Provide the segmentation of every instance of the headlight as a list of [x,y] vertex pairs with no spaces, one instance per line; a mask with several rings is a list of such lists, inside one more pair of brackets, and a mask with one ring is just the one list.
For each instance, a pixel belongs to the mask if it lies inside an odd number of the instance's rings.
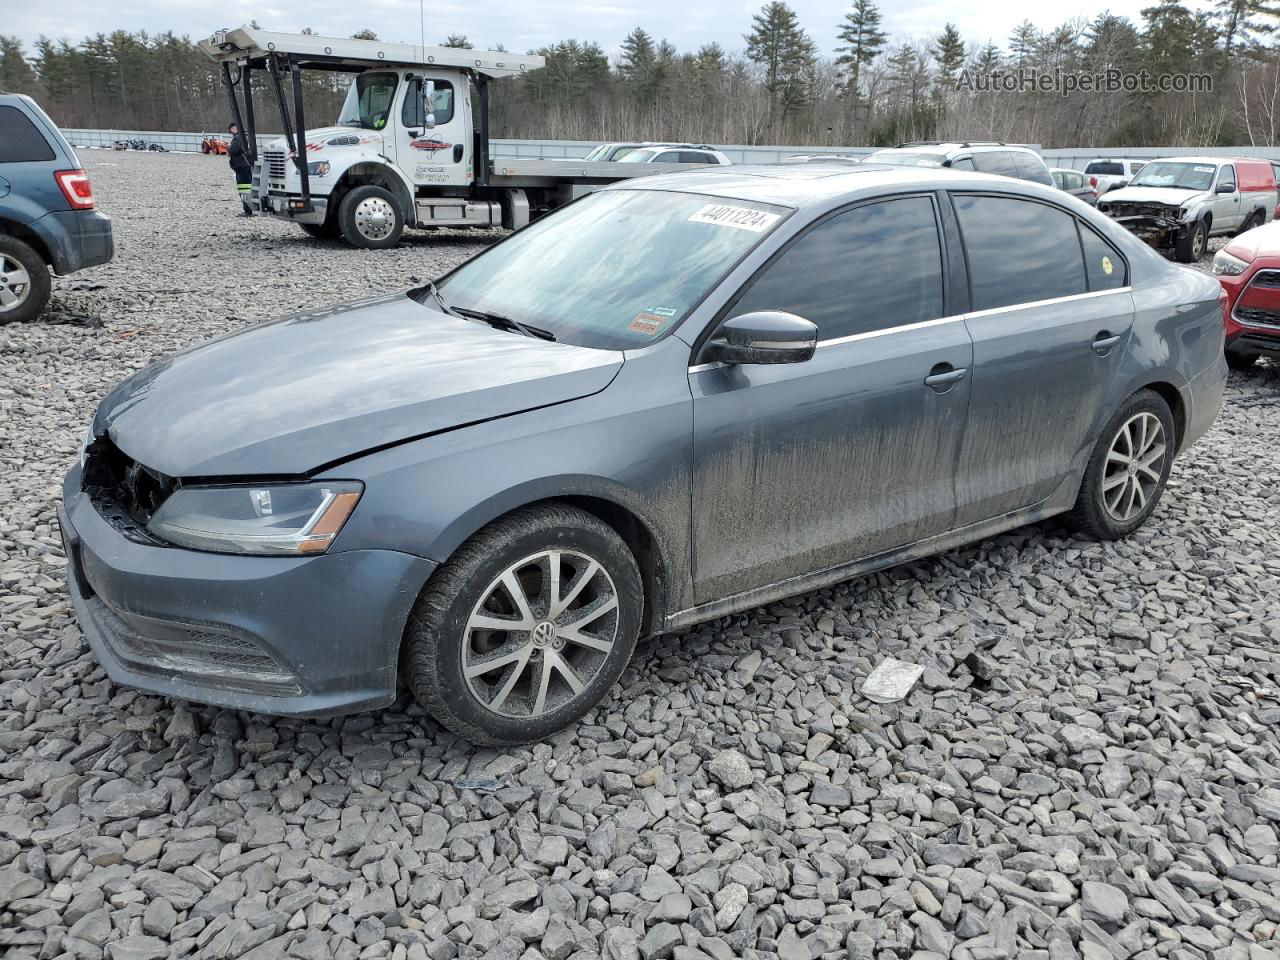
[[324,554],[360,499],[363,485],[353,481],[325,482],[227,486],[183,487],[174,492],[153,515],[146,528],[157,536],[176,545],[215,552],[245,554]]
[[86,462],[88,449],[94,441],[93,428],[93,419],[91,418],[86,430],[80,449],[80,464],[83,468]]
[[1224,249],[1218,251],[1213,260],[1213,273],[1216,275],[1237,276],[1243,273],[1248,266],[1248,262],[1234,256]]
[[312,162],[307,165],[308,176],[321,177],[328,175],[330,169],[330,165],[329,161],[320,161]]

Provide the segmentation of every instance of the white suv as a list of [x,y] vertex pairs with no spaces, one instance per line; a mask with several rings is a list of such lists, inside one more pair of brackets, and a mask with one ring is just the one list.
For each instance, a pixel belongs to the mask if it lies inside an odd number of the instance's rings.
[[894,148],[878,150],[863,159],[865,163],[947,168],[988,173],[1026,180],[1050,186],[1055,185],[1049,170],[1039,154],[1027,147],[997,142],[955,142],[923,141],[901,144]]
[[1139,160],[1113,159],[1099,158],[1091,161],[1084,170],[1090,184],[1100,196],[1111,190],[1124,186],[1139,172],[1146,162]]
[[617,162],[632,163],[674,163],[730,165],[731,161],[726,155],[705,145],[698,146],[678,145],[657,145],[638,148],[614,157]]

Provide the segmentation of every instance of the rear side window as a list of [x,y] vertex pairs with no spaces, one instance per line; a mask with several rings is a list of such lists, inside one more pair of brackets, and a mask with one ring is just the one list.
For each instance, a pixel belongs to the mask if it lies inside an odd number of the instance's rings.
[[0,163],[50,161],[55,160],[55,153],[45,138],[24,112],[14,106],[0,106]]
[[972,309],[978,311],[1079,294],[1086,292],[1085,272],[1074,218],[1066,212],[1038,202],[1013,198],[961,194],[953,196],[965,247],[970,277]]
[[1097,291],[1119,288],[1128,285],[1127,264],[1115,248],[1092,229],[1082,222],[1078,222],[1081,244],[1083,251],[1089,290]]
[[974,159],[978,171],[1016,178],[1021,178],[1020,173],[1012,152],[1006,151],[987,151],[975,154]]
[[[1094,161],[1088,164],[1084,172],[1093,175],[1124,175],[1124,169],[1121,163],[1115,162]],[[1132,167],[1134,173],[1139,167]]]
[[712,158],[707,154],[702,152],[686,151],[680,152],[680,161],[686,163],[708,163],[712,162]]
[[1012,154],[1018,173],[1018,177],[1029,181],[1048,185],[1053,182],[1045,165],[1036,155],[1025,152],[1015,152]]
[[1084,185],[1082,173],[1070,172],[1064,175],[1067,185],[1067,189],[1071,190],[1076,189],[1082,189]]
[[1130,171],[1130,175],[1136,175],[1146,164],[1142,162],[1134,162],[1129,164]]
[[[783,310],[808,319],[818,325],[820,338],[826,340],[936,319],[943,313],[943,279],[940,242],[933,203],[928,197],[907,197],[862,205],[827,219],[806,232],[758,275],[732,310],[734,316],[758,310]],[[893,264],[893,280],[887,283],[882,264]]]

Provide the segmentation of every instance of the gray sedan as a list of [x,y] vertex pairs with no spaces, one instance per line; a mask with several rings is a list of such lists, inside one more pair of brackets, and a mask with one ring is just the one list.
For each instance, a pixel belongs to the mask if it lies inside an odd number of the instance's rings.
[[1056,189],[1006,178],[925,168],[809,164],[700,171],[633,180],[595,193],[508,237],[434,284],[259,326],[168,358],[126,380],[100,404],[79,463],[66,475],[62,520],[75,611],[93,649],[114,681],[173,696],[275,714],[331,714],[389,705],[403,683],[442,724],[482,743],[541,739],[589,712],[620,677],[639,637],[671,631],[1061,514],[1095,538],[1123,538],[1152,516],[1175,458],[1207,429],[1219,408],[1226,374],[1218,283],[1166,261],[1111,221]]

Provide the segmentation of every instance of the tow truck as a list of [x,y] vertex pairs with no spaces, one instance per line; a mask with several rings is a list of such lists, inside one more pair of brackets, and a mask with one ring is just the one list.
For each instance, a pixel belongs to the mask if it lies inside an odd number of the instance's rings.
[[[293,221],[315,238],[343,238],[355,246],[374,249],[395,246],[405,228],[465,227],[518,229],[536,217],[602,185],[633,177],[690,169],[692,164],[592,162],[537,159],[492,159],[489,141],[490,80],[522,76],[545,65],[542,56],[275,32],[244,27],[219,31],[198,45],[219,64],[231,112],[254,167],[250,204],[262,213]],[[335,125],[307,130],[301,72],[307,70],[354,74]],[[284,134],[259,150],[253,96],[255,75],[265,74]]]

